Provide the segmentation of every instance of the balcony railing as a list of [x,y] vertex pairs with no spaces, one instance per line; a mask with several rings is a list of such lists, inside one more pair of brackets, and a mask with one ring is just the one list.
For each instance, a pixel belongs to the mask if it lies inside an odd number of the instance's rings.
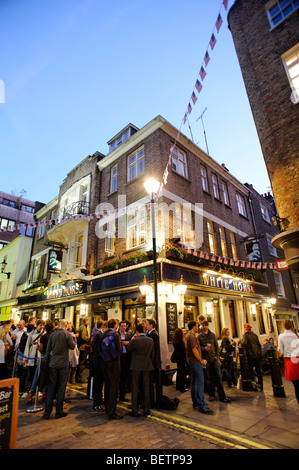
[[85,201],[77,201],[65,207],[60,211],[61,213],[61,217],[64,218],[68,217],[82,214],[87,215],[89,215],[89,203]]

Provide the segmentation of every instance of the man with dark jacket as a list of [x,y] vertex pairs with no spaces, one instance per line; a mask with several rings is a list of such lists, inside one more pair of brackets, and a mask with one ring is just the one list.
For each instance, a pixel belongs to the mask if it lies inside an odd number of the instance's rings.
[[68,415],[63,410],[63,405],[67,381],[69,373],[69,350],[73,350],[76,346],[75,335],[67,331],[68,323],[65,319],[60,320],[58,328],[50,335],[48,342],[44,361],[49,368],[49,382],[46,397],[46,403],[43,418],[47,419],[50,418],[53,406],[53,401],[56,394],[56,418],[59,419]]
[[94,372],[93,395],[93,409],[96,411],[104,411],[104,407],[100,406],[104,404],[103,397],[103,387],[104,383],[103,368],[103,361],[101,355],[101,342],[104,334],[108,329],[108,322],[104,321],[100,329],[94,336],[93,348],[94,352]]
[[121,321],[118,328],[117,333],[119,334],[122,346],[122,351],[120,357],[120,375],[119,398],[120,401],[128,401],[124,395],[130,391],[130,355],[127,349],[132,337],[130,333],[126,332],[127,325],[126,321]]
[[132,386],[132,412],[128,413],[132,416],[138,417],[138,396],[140,379],[141,379],[143,390],[143,415],[150,415],[150,397],[149,382],[150,372],[154,370],[153,362],[154,358],[154,342],[149,337],[145,335],[142,323],[136,326],[136,336],[131,341],[127,347],[128,353],[132,353],[130,369],[131,370]]
[[160,399],[162,395],[161,370],[161,366],[160,345],[158,332],[156,330],[156,322],[153,318],[146,319],[147,336],[153,340],[154,344],[154,351],[155,351],[153,363],[154,369],[150,374],[150,392],[151,408],[159,404]]
[[248,323],[244,323],[244,333],[243,337],[239,343],[245,348],[248,362],[249,369],[252,376],[254,378],[253,371],[254,367],[256,372],[261,391],[263,391],[263,381],[261,364],[262,360],[262,348],[258,337],[252,330],[252,326]]
[[[117,323],[115,319],[110,319],[108,322],[108,330],[103,335],[101,339],[101,348],[104,382],[104,391],[105,413],[109,420],[121,419],[124,417],[116,413],[116,409],[118,394],[120,375],[120,363],[121,343],[119,335],[116,331],[117,327]],[[103,353],[104,347],[103,341],[110,335],[113,336],[113,346],[115,353],[106,361]]]
[[87,381],[83,379],[82,374],[85,367],[87,356],[87,352],[85,348],[86,345],[90,337],[88,329],[89,321],[89,317],[85,317],[84,319],[83,317],[83,323],[80,325],[79,330],[78,342],[79,356],[79,360],[76,371],[76,382],[79,383],[86,383]]
[[221,373],[219,354],[219,347],[216,336],[214,333],[209,330],[209,326],[208,321],[204,320],[201,324],[201,331],[198,336],[199,341],[202,353],[202,358],[207,361],[205,372],[205,379],[207,383],[207,389],[209,396],[209,401],[215,401],[215,388],[217,387],[218,394],[219,400],[225,403],[230,403],[230,399],[226,395],[223,387],[223,383]]

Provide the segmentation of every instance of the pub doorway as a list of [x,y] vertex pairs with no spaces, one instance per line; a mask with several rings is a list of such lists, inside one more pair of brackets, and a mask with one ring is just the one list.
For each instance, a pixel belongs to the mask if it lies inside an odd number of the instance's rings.
[[140,297],[136,298],[130,299],[125,299],[123,302],[123,320],[128,320],[131,324],[132,329],[136,330],[135,329],[137,325],[142,319],[146,318],[146,305],[145,301],[146,301],[145,297]]

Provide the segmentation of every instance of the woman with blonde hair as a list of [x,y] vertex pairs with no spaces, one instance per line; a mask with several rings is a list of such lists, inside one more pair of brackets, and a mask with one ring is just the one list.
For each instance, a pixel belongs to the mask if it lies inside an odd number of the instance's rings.
[[233,355],[235,350],[235,341],[230,338],[229,328],[222,328],[221,333],[221,338],[222,338],[220,350],[220,357],[224,358],[222,363],[226,371],[226,377],[227,383],[229,388],[236,388],[237,382],[235,375],[234,359]]
[[11,327],[10,323],[6,323],[0,327],[0,380],[8,378],[8,364],[9,354],[10,350],[13,348],[13,343],[11,338],[9,334],[9,331]]

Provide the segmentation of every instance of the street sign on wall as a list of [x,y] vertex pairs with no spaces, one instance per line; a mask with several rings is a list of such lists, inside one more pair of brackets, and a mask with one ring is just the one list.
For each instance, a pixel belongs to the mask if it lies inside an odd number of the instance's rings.
[[286,264],[286,260],[284,259],[280,260],[276,260],[275,262],[276,268],[278,270],[284,270],[288,269],[288,265]]

